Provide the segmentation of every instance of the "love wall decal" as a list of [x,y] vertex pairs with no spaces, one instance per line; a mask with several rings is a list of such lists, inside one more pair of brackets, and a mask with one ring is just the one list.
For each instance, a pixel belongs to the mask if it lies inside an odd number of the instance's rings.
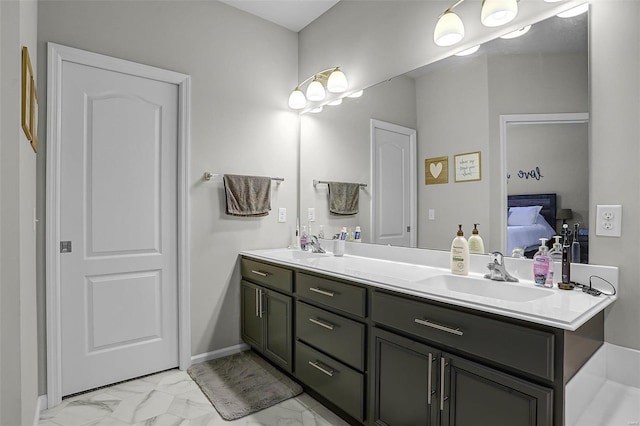
[[425,185],[436,184],[441,184],[448,183],[448,156],[442,157],[437,157],[425,159]]

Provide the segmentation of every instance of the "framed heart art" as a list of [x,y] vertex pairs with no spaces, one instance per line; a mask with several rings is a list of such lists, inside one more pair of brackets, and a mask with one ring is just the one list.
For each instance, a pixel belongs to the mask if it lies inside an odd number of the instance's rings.
[[436,184],[441,184],[448,183],[448,156],[442,157],[437,157],[425,159],[425,185]]

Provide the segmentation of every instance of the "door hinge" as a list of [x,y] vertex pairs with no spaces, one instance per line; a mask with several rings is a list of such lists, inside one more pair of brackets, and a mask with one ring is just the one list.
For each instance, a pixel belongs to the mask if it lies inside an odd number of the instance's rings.
[[72,242],[70,241],[61,241],[60,244],[60,253],[68,253],[72,252]]

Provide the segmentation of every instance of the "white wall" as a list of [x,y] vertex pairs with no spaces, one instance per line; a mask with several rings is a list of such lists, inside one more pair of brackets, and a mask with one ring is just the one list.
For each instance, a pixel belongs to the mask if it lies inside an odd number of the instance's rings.
[[620,267],[620,299],[606,312],[605,335],[608,342],[640,350],[640,287],[637,280],[640,275],[640,264],[638,260],[638,242],[640,238],[640,223],[637,218],[640,214],[640,170],[637,166],[640,156],[639,144],[640,136],[640,41],[640,3],[635,1],[600,1],[592,3],[590,19],[591,130],[590,223],[595,224],[595,204],[623,204],[622,238],[598,237],[593,234],[590,241],[590,259],[592,263],[608,264]]
[[[636,285],[640,270],[637,260],[640,229],[637,218],[640,213],[640,172],[636,165],[639,159],[640,120],[640,30],[637,25],[640,20],[640,3],[629,0],[593,0],[590,15],[590,38],[589,79],[591,98],[590,228],[594,227],[596,204],[623,204],[623,234],[621,238],[592,237],[590,248],[590,262],[598,264],[608,264],[620,267],[620,298],[606,314],[606,339],[612,343],[633,348],[640,348],[640,333],[637,326],[640,322],[640,287]],[[450,54],[452,50],[436,48],[432,41],[432,30],[438,16],[451,2],[340,2],[300,33],[300,74],[305,76],[331,65],[340,65],[356,87],[364,87]],[[459,46],[458,51],[496,35],[496,30],[482,29],[478,25],[479,2],[465,2],[459,8],[467,29],[467,42]],[[525,22],[540,20],[577,1],[556,3],[522,2],[518,21],[507,28],[497,29],[501,33],[523,26]]]
[[[301,225],[307,225],[308,207],[315,207],[316,222],[311,224],[315,235],[319,229],[319,225],[323,225],[327,239],[339,232],[341,227],[361,226],[363,242],[369,242],[371,238],[370,222],[371,218],[371,175],[370,122],[372,118],[416,129],[416,93],[414,80],[407,77],[400,77],[379,84],[366,90],[361,98],[352,99],[348,98],[339,106],[326,106],[320,114],[305,114],[301,118],[300,191]],[[360,191],[359,200],[359,214],[352,216],[340,216],[330,215],[328,209],[328,185],[313,186],[313,179],[328,181],[342,181],[368,184],[367,188]]]
[[34,418],[38,393],[37,337],[36,320],[35,234],[33,217],[36,197],[36,156],[22,130],[20,118],[21,92],[21,47],[28,46],[35,73],[37,63],[36,46],[37,2],[23,0],[0,3],[0,112],[0,191],[0,340],[3,344],[0,348],[0,425],[31,424]]
[[[297,190],[299,118],[287,108],[287,95],[297,81],[297,34],[218,2],[184,1],[90,1],[43,1],[39,6],[38,41],[41,94],[46,88],[46,42],[53,42],[192,75],[191,179],[190,186],[191,218],[191,262],[192,356],[240,344],[239,274],[236,265],[238,252],[242,250],[287,245],[294,225],[297,207]],[[224,215],[223,184],[219,181],[204,182],[201,175],[205,172],[278,176],[286,180],[279,185],[273,185],[271,215],[263,218],[239,218]],[[45,368],[44,309],[40,303],[40,368]],[[277,207],[287,207],[288,223],[277,223]],[[40,203],[44,194],[44,166],[39,163]],[[45,376],[40,374],[40,393],[46,392]],[[44,280],[39,278],[38,287],[40,294],[44,293]],[[40,274],[44,268],[42,260],[39,265]]]

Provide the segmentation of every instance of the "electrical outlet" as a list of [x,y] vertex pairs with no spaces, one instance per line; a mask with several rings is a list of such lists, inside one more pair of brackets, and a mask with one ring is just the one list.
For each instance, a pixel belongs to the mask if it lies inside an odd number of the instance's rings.
[[428,219],[431,220],[435,220],[435,210],[433,209],[429,209],[428,212]]
[[597,205],[596,214],[596,236],[602,236],[621,237],[621,229],[622,207],[621,205]]
[[315,220],[315,208],[308,208],[308,221],[310,222],[314,222]]
[[286,222],[286,208],[279,208],[278,211],[278,221],[279,223],[283,223]]

